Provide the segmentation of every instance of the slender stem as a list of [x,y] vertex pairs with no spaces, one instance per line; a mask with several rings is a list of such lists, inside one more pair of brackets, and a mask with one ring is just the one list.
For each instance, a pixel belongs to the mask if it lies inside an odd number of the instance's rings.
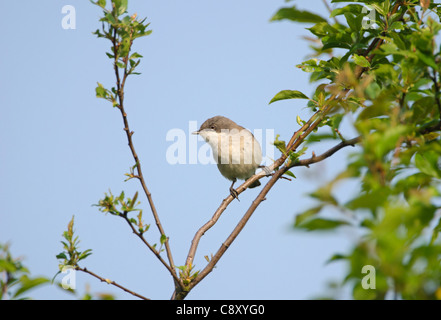
[[[327,0],[322,0],[322,1],[330,14],[331,14],[333,10],[332,9],[329,4]],[[335,23],[338,24],[339,24],[339,22],[336,16],[333,17]]]
[[130,221],[127,216],[127,214],[125,214],[121,216],[128,224],[131,228],[133,233],[141,239],[141,240],[150,250],[158,259],[167,269],[173,277],[175,281],[176,282],[180,283],[180,279],[178,278],[176,273],[172,268],[172,267],[168,265],[166,261],[161,257],[160,252],[153,247],[144,237],[140,232],[138,232]]
[[6,300],[8,298],[7,295],[8,290],[9,286],[9,281],[10,283],[11,276],[10,272],[6,271],[5,274],[5,279],[3,280],[2,291],[2,295],[1,293],[2,300]]
[[[128,140],[128,144],[135,162],[137,173],[136,177],[140,182],[147,199],[157,227],[161,235],[166,235],[159,218],[151,193],[147,187],[142,170],[142,165],[134,146],[132,138],[134,132],[130,130],[127,115],[124,108],[124,87],[128,75],[126,67],[124,73],[123,80],[121,81],[117,63],[119,58],[117,47],[118,46],[116,29],[114,28],[113,38],[112,39],[114,58],[114,67],[117,85],[117,92],[119,103],[117,106],[121,113],[124,125],[124,129]],[[167,237],[165,241],[165,246],[167,257],[169,261],[169,266],[166,267],[169,270],[176,282],[178,278],[176,273],[175,266],[169,244],[169,238]],[[128,55],[124,58],[126,63],[127,63],[129,53],[126,54]],[[182,285],[180,281],[176,284]]]
[[[434,91],[435,101],[437,105],[438,110],[440,119],[441,119],[441,106],[440,95],[441,85],[438,83],[437,78],[437,74],[436,70],[433,70],[434,76],[433,74],[432,80],[434,83]],[[440,78],[441,80],[441,75]]]
[[111,285],[115,286],[132,295],[144,300],[150,300],[150,299],[143,296],[126,288],[119,284],[114,281],[112,281],[108,279],[103,278],[99,276],[93,272],[88,270],[88,269],[77,266],[75,269],[76,270],[84,272],[98,279],[103,282],[105,282]]
[[340,150],[348,146],[354,146],[360,142],[361,140],[361,136],[348,140],[345,140],[340,143],[322,154],[318,156],[313,155],[311,158],[307,159],[300,160],[296,162],[289,166],[289,168],[301,166],[304,166],[309,167],[309,165],[319,162],[320,162],[330,157],[335,153]]

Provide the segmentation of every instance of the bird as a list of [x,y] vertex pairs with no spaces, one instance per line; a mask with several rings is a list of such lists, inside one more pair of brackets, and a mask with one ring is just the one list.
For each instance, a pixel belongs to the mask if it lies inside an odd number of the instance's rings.
[[[215,116],[205,121],[201,126],[199,130],[192,133],[199,135],[209,144],[212,149],[214,159],[221,174],[226,178],[232,182],[230,189],[230,193],[235,199],[239,200],[238,193],[233,187],[237,180],[247,180],[254,175],[257,168],[259,168],[262,161],[262,153],[260,145],[251,132],[228,118],[223,116]],[[261,185],[260,181],[256,180],[248,188],[254,188]]]

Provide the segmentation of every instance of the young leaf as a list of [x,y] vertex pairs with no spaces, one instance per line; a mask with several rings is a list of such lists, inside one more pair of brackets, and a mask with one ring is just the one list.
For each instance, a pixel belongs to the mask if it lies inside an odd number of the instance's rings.
[[269,103],[270,104],[277,101],[289,99],[309,99],[306,95],[299,91],[293,90],[282,90],[284,91],[280,91]]
[[162,234],[160,238],[160,242],[162,246],[166,241],[167,239],[167,236],[164,234]]
[[367,68],[371,66],[370,62],[363,56],[360,56],[356,54],[353,55],[354,61],[359,66]]
[[331,230],[344,225],[348,225],[348,222],[339,220],[332,220],[321,218],[318,218],[309,220],[303,222],[296,226],[296,228],[303,229],[308,231],[319,230]]
[[283,140],[279,140],[280,135],[276,135],[275,140],[273,143],[276,148],[284,154],[286,154],[286,142]]
[[282,8],[276,12],[270,21],[277,21],[287,19],[293,21],[304,23],[311,23],[326,22],[326,19],[325,19],[318,15],[307,11],[298,10],[294,5],[293,7],[287,8]]

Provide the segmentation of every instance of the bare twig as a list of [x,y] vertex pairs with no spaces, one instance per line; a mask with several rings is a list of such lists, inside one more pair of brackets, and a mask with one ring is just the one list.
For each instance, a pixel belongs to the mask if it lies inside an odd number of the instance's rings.
[[[435,70],[434,69],[434,74],[431,78],[434,83],[434,89],[435,93],[434,94],[435,102],[437,106],[439,114],[439,121],[434,125],[424,128],[419,132],[422,134],[426,134],[437,131],[441,130],[441,106],[440,95],[441,85],[438,81],[437,78],[437,74]],[[439,75],[440,79],[440,83],[441,81],[441,72]]]
[[133,233],[140,238],[140,239],[150,250],[158,259],[167,269],[171,274],[174,278],[175,282],[180,283],[180,279],[179,279],[174,271],[171,266],[168,265],[166,261],[162,258],[159,251],[149,243],[148,242],[143,235],[143,234],[136,230],[135,228],[127,216],[127,213],[123,213],[125,214],[120,216],[128,223],[128,224],[131,228]]
[[77,266],[75,269],[76,270],[84,272],[98,279],[103,282],[105,282],[111,285],[115,286],[132,295],[144,300],[150,300],[150,299],[143,296],[124,287],[114,281],[107,279],[103,278],[99,276],[93,272],[88,270],[88,269]]
[[289,168],[301,166],[305,166],[307,167],[312,164],[325,160],[325,159],[330,157],[335,153],[340,150],[348,146],[354,146],[361,141],[361,136],[348,140],[343,141],[337,145],[318,156],[313,155],[311,158],[307,159],[300,160],[296,162],[289,166]]
[[[327,0],[322,0],[322,1],[329,12],[331,14],[333,10],[332,9],[329,4]],[[339,23],[338,19],[334,16],[333,18],[335,23],[338,24],[339,24]]]
[[[439,82],[438,84],[437,78],[437,74],[436,70],[433,70],[433,77],[431,77],[432,80],[434,84],[435,97],[435,101],[437,105],[438,110],[440,119],[441,119],[441,107],[440,94],[441,86]],[[441,75],[440,78],[441,80]]]
[[[136,165],[137,175],[135,176],[140,182],[146,196],[157,227],[161,235],[166,235],[161,223],[151,194],[146,184],[142,170],[141,163],[134,146],[132,138],[134,132],[130,130],[127,115],[124,108],[124,87],[128,75],[127,70],[127,66],[124,70],[124,75],[122,81],[121,80],[117,63],[118,59],[117,45],[118,47],[116,30],[115,28],[112,40],[114,57],[114,67],[117,85],[118,102],[119,102],[117,106],[121,113],[124,125],[124,130],[126,134],[129,146]],[[168,266],[161,258],[160,260],[168,269],[175,280],[176,285],[182,285],[177,275],[169,243],[169,239],[167,236],[164,245],[169,262]],[[124,60],[126,67],[129,54],[129,51],[126,56]],[[159,254],[154,254],[159,258]]]

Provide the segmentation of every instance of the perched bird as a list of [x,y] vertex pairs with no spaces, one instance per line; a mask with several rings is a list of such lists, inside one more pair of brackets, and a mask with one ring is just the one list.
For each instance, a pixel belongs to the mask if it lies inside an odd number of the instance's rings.
[[[201,136],[212,148],[214,159],[221,174],[226,178],[232,181],[230,192],[233,197],[239,200],[237,191],[233,188],[234,184],[238,179],[242,180],[246,180],[255,174],[255,170],[260,166],[262,159],[262,153],[260,145],[251,132],[228,118],[221,116],[216,116],[205,121],[201,126],[199,130],[193,133]],[[261,185],[258,179],[248,187],[253,188]]]

